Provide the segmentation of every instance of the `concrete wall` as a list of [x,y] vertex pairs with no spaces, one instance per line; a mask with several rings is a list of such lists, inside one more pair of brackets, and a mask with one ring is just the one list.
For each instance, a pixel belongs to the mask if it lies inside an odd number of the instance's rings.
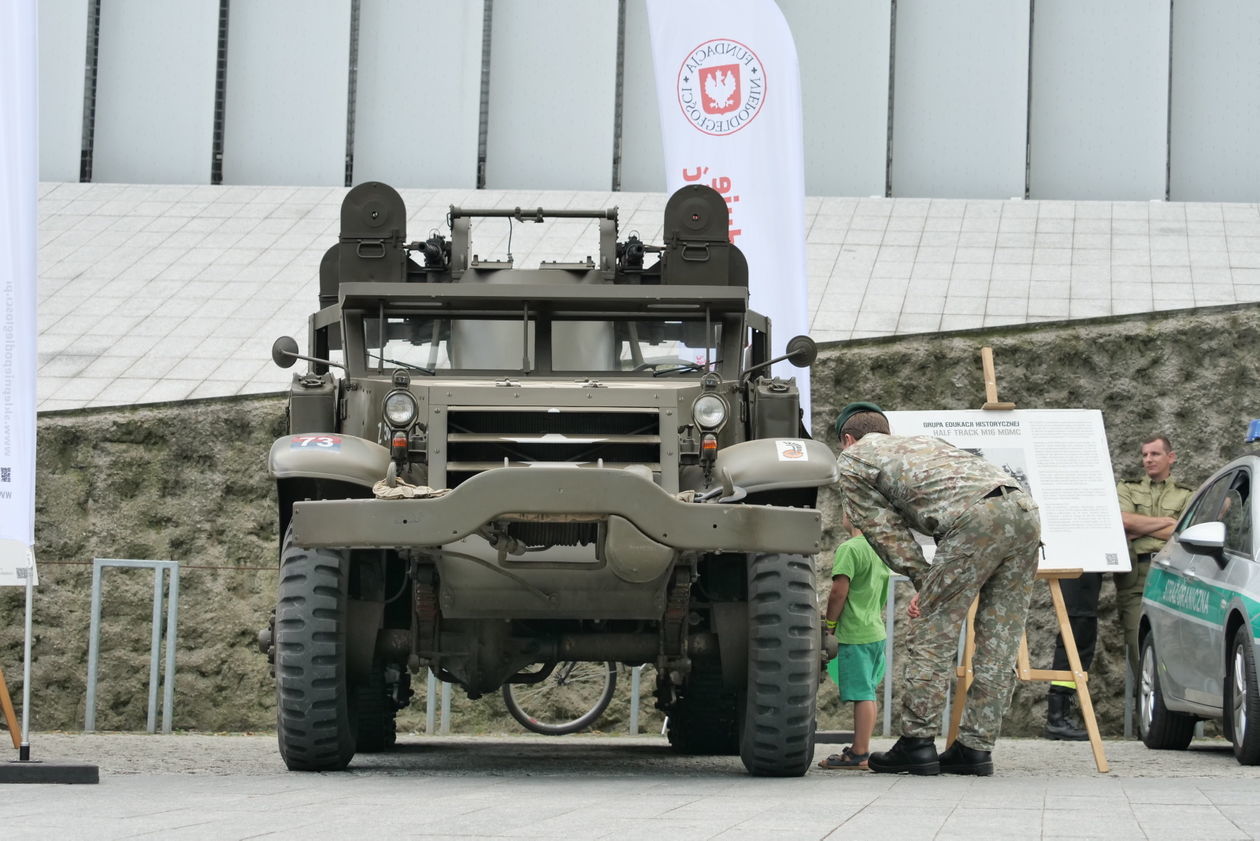
[[[204,184],[213,181],[212,160],[226,184],[343,185],[348,164],[355,183],[376,178],[401,187],[606,190],[658,191],[665,185],[644,0],[377,0],[274,0],[268,3],[48,0],[40,3],[41,178],[76,181],[81,164],[98,159],[90,180]],[[801,73],[808,195],[1089,199],[1255,201],[1260,197],[1260,158],[1252,152],[1260,124],[1260,87],[1254,69],[1260,54],[1260,12],[1243,0],[1116,0],[1097,4],[1062,0],[777,0],[795,40]]]
[[[41,580],[35,603],[33,728],[42,730],[82,727],[92,557],[172,559],[182,563],[175,727],[209,731],[273,728],[272,684],[253,638],[274,604],[276,535],[273,492],[264,472],[269,444],[284,429],[284,401],[277,396],[40,415],[36,531]],[[1175,472],[1180,481],[1195,486],[1224,461],[1244,451],[1242,432],[1255,413],[1260,364],[1248,351],[1260,343],[1260,308],[1248,305],[1066,323],[826,344],[814,371],[814,427],[822,441],[836,445],[830,425],[840,404],[863,398],[895,410],[975,408],[985,400],[978,351],[984,344],[994,347],[1000,396],[1025,408],[1099,408],[1104,414],[1117,476],[1137,474],[1139,439],[1156,429],[1169,433],[1180,456]],[[152,582],[149,573],[112,569],[106,576],[97,729],[139,729],[144,727]],[[1121,730],[1122,642],[1115,624],[1113,589],[1104,584],[1103,617],[1093,688],[1105,734]],[[17,698],[21,690],[22,590],[0,589],[0,663]],[[1019,686],[1006,732],[1038,733],[1044,716],[1044,684]],[[1035,663],[1048,663],[1053,638],[1045,589],[1039,591],[1029,631]],[[456,719],[480,729],[502,710],[496,697],[467,705],[482,711]],[[824,495],[829,546],[838,541],[834,493]],[[831,687],[825,687],[825,725],[838,720]]]

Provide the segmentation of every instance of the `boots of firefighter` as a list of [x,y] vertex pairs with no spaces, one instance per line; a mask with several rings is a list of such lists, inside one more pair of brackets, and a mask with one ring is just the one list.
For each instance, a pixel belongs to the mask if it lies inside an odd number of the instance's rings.
[[1052,691],[1048,694],[1047,719],[1043,737],[1053,740],[1083,741],[1088,739],[1088,734],[1084,729],[1076,727],[1068,715],[1071,704],[1071,694]]

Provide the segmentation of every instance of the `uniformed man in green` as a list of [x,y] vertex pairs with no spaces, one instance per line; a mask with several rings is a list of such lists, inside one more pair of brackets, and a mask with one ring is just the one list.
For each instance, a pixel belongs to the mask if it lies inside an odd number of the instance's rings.
[[[991,755],[1013,687],[1015,655],[1024,627],[1036,571],[1040,529],[1037,505],[1004,470],[935,436],[893,436],[883,411],[872,403],[853,403],[843,408],[835,424],[841,447],[839,485],[846,512],[887,566],[909,577],[917,590],[917,615],[910,630],[902,676],[900,738],[890,751],[870,754],[868,762],[871,771],[928,775],[946,773],[988,776],[995,771]],[[958,636],[973,600],[978,600],[972,681],[957,740],[939,756],[934,743],[955,664]],[[935,558],[929,565],[911,529],[936,539]]]
[[1169,476],[1177,457],[1167,436],[1158,433],[1142,443],[1141,450],[1142,465],[1146,474],[1140,481],[1121,481],[1117,488],[1124,529],[1129,540],[1131,572],[1115,574],[1118,613],[1124,631],[1130,667],[1134,676],[1138,674],[1138,634],[1142,595],[1151,560],[1170,537],[1192,493],[1190,489],[1177,485]]

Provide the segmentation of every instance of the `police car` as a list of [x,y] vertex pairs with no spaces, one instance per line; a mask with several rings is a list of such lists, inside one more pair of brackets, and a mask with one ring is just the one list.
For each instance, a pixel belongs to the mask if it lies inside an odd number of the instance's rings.
[[[1185,749],[1191,741],[1197,720],[1219,719],[1241,765],[1260,764],[1260,691],[1257,686],[1257,637],[1260,626],[1260,568],[1254,524],[1257,513],[1253,484],[1260,475],[1260,456],[1250,455],[1234,460],[1210,477],[1191,499],[1171,538],[1152,561],[1143,596],[1138,684],[1140,737],[1149,749]],[[1253,422],[1247,441],[1260,437],[1260,422]]]

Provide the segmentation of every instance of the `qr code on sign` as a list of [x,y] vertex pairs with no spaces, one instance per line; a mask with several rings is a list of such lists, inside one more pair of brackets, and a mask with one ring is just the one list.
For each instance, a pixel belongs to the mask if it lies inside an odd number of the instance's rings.
[[1105,557],[1105,562],[1107,566],[1119,566],[1118,553],[1104,553]]
[[19,568],[15,570],[17,578],[23,580],[29,577],[29,567],[25,568]]

